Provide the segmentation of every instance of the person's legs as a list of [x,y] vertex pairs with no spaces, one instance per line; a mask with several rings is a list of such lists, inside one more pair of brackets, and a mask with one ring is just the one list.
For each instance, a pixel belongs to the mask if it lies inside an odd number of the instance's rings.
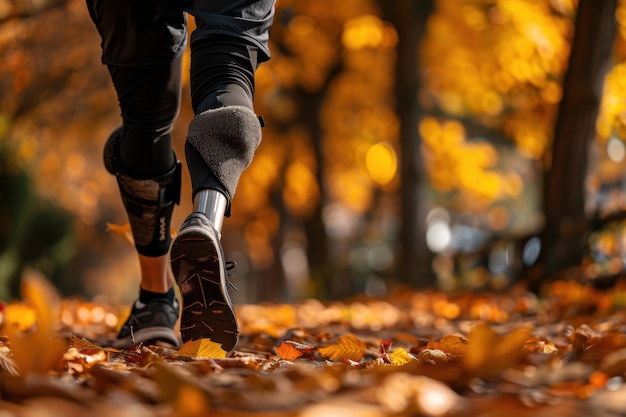
[[253,112],[254,73],[259,63],[269,59],[269,51],[267,47],[268,31],[272,21],[274,10],[274,0],[217,0],[209,2],[192,0],[188,10],[196,19],[197,29],[191,36],[191,95],[195,116],[188,129],[185,151],[193,189],[194,211],[185,221],[172,246],[172,270],[180,288],[183,299],[181,322],[181,333],[183,341],[208,338],[221,345],[225,351],[231,351],[237,343],[238,327],[232,303],[228,292],[224,256],[220,242],[220,235],[223,217],[230,214],[230,205],[241,174],[250,163],[261,138],[261,122]]
[[107,170],[116,177],[124,205],[129,218],[141,269],[140,295],[115,344],[119,347],[128,347],[132,344],[157,339],[178,345],[179,341],[173,330],[179,312],[167,266],[167,254],[171,244],[170,223],[174,206],[179,203],[181,166],[172,150],[170,133],[179,109],[181,84],[181,55],[185,48],[187,32],[185,15],[177,1],[157,0],[129,2],[125,0],[87,0],[88,10],[102,38],[102,60],[109,70],[119,101],[123,125],[112,133],[105,147],[104,157]]
[[[230,214],[230,202],[234,194],[239,177],[250,162],[261,137],[259,123],[255,119],[253,106],[254,90],[254,74],[259,64],[270,59],[268,43],[269,31],[274,15],[274,0],[217,0],[210,2],[191,0],[187,11],[195,17],[197,28],[191,36],[191,90],[192,106],[196,115],[189,128],[185,150],[192,183],[193,196],[197,206],[207,199],[197,198],[199,193],[208,190],[217,190],[227,198],[226,214]],[[220,231],[221,221],[218,215],[214,220],[209,218]],[[214,118],[215,128],[206,121]]]

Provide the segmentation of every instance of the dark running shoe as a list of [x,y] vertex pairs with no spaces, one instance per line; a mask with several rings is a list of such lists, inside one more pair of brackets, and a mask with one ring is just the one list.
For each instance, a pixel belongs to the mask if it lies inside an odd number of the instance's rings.
[[182,296],[182,312],[180,328],[183,342],[200,339],[208,339],[220,344],[226,352],[232,351],[237,343],[239,334],[237,321],[227,285],[226,265],[218,233],[204,214],[195,212],[188,216],[172,245],[171,254],[171,266]]
[[179,301],[175,298],[171,303],[168,299],[154,299],[144,304],[140,301],[136,299],[129,316],[120,331],[117,337],[111,344],[114,348],[127,349],[140,343],[160,345],[161,344],[177,348],[180,346],[180,341],[174,330],[179,314]]

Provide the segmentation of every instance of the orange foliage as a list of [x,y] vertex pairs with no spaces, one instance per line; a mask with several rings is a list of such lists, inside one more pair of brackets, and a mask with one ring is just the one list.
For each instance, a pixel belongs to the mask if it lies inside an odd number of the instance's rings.
[[[515,143],[521,157],[540,161],[551,144],[553,126],[561,96],[561,80],[567,66],[573,29],[574,3],[567,1],[538,1],[500,0],[495,2],[487,1],[437,2],[435,11],[429,19],[425,38],[421,47],[424,88],[420,100],[427,110],[442,110],[446,116],[459,119],[471,119],[486,128],[501,132]],[[472,141],[459,122],[425,118],[420,123],[420,131],[424,140],[423,152],[429,177],[435,189],[445,192],[456,192],[457,198],[456,205],[465,209],[484,211],[496,201],[519,198],[524,188],[524,179],[518,174],[498,167],[500,156],[493,146],[485,142]]]
[[485,1],[454,3],[439,2],[435,13],[429,21],[426,39],[422,45],[427,93],[424,97],[428,106],[437,106],[452,116],[475,116],[491,125],[498,124],[505,127],[505,131],[517,144],[522,155],[535,159],[540,158],[550,144],[552,127],[560,96],[560,82],[567,64],[573,27],[573,6],[561,1],[558,10],[553,9],[557,3],[546,0],[531,2],[512,0],[501,0],[494,3]]
[[[253,267],[260,270],[276,265],[279,252],[277,237],[287,222],[303,224],[324,205],[336,204],[354,215],[372,211],[380,193],[393,193],[399,190],[399,120],[393,108],[394,70],[398,33],[383,17],[375,1],[349,0],[333,3],[286,0],[277,3],[277,16],[270,38],[273,59],[259,68],[256,79],[256,110],[269,121],[253,163],[240,180],[229,226],[241,234]],[[471,0],[456,2],[437,1],[435,13],[429,18],[421,50],[422,90],[418,98],[426,110],[438,113],[420,120],[418,128],[424,141],[421,150],[430,183],[439,191],[456,194],[456,206],[489,213],[488,226],[505,231],[511,220],[507,208],[493,206],[494,202],[519,201],[530,180],[517,171],[501,167],[505,163],[494,144],[473,140],[473,131],[454,118],[468,118],[513,140],[522,157],[541,162],[551,142],[551,130],[561,96],[561,81],[567,66],[576,1],[570,0]],[[32,19],[15,19],[3,23],[0,35],[0,84],[3,88],[0,128],[1,138],[16,149],[15,167],[29,167],[40,191],[74,214],[80,226],[76,235],[81,242],[92,244],[105,223],[125,218],[113,178],[104,169],[101,160],[102,145],[112,128],[120,123],[117,101],[105,68],[101,65],[98,34],[90,21],[83,2],[73,0]],[[609,75],[597,128],[601,144],[626,135],[623,101],[624,67],[620,61]],[[621,177],[624,163],[607,163],[589,183],[591,192],[603,180]],[[174,134],[179,157],[191,111],[186,98]],[[624,57],[624,4],[621,0],[616,16],[621,26],[616,50],[619,60]],[[188,88],[189,53],[184,56],[184,86]],[[183,197],[183,208],[175,213],[182,218],[189,208],[189,199]],[[188,195],[188,178],[184,178],[183,195]],[[615,197],[615,206],[623,205],[622,199]],[[58,54],[58,45],[63,45],[64,54]]]
[[501,199],[518,197],[521,193],[523,184],[519,175],[513,172],[507,173],[499,172],[495,166],[498,156],[494,147],[487,142],[471,142],[467,141],[465,129],[461,123],[453,120],[440,121],[433,117],[425,117],[420,122],[419,127],[420,133],[423,139],[422,150],[427,171],[434,187],[445,192],[462,191],[465,197],[464,204],[465,209],[484,210],[496,201]]

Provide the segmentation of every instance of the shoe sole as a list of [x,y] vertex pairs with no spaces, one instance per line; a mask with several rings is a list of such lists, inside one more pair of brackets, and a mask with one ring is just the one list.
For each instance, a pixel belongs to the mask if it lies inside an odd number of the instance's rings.
[[172,329],[156,326],[140,329],[134,332],[132,337],[130,336],[113,340],[110,344],[113,347],[119,349],[128,349],[140,343],[144,344],[161,345],[174,348],[180,347],[180,341],[174,331]]
[[224,264],[220,248],[213,238],[201,227],[190,226],[183,229],[172,244],[171,257],[171,266],[182,296],[181,333],[183,342],[205,338],[220,344],[225,351],[229,352],[233,350],[238,340],[238,325],[232,303],[226,287],[225,270],[219,266]]

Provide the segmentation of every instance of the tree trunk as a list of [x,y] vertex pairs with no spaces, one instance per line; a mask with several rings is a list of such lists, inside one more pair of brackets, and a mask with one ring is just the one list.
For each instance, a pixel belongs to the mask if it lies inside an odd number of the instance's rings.
[[426,287],[434,285],[434,277],[431,267],[432,255],[426,245],[425,219],[427,206],[424,198],[420,198],[424,173],[420,149],[421,139],[417,128],[422,111],[417,100],[420,84],[419,46],[424,35],[427,20],[434,8],[434,0],[404,0],[392,1],[384,0],[379,2],[385,16],[396,28],[399,40],[397,50],[395,77],[396,111],[400,120],[400,164],[401,188],[400,194],[402,231],[400,241],[400,250],[401,258],[399,264],[398,278],[402,283],[419,287]]
[[318,91],[311,93],[300,91],[299,97],[300,120],[311,135],[311,144],[315,157],[317,165],[316,175],[319,188],[319,199],[312,212],[310,217],[305,220],[304,228],[307,238],[307,245],[306,250],[310,273],[310,278],[317,290],[315,296],[324,299],[332,299],[333,275],[329,259],[328,242],[323,216],[323,210],[326,203],[327,194],[325,183],[325,158],[323,154],[323,130],[320,119],[321,110],[326,92],[335,75],[339,72],[340,64],[330,73],[323,87]]
[[610,62],[616,27],[615,15],[617,0],[580,0],[576,20],[574,37],[569,62],[563,85],[563,96],[555,126],[551,165],[544,176],[544,194],[543,198],[545,221],[543,232],[542,277],[551,274],[557,270],[579,265],[584,253],[584,236],[590,224],[585,212],[585,193],[584,188],[587,172],[589,146],[595,135],[595,125],[602,93],[603,82]]

